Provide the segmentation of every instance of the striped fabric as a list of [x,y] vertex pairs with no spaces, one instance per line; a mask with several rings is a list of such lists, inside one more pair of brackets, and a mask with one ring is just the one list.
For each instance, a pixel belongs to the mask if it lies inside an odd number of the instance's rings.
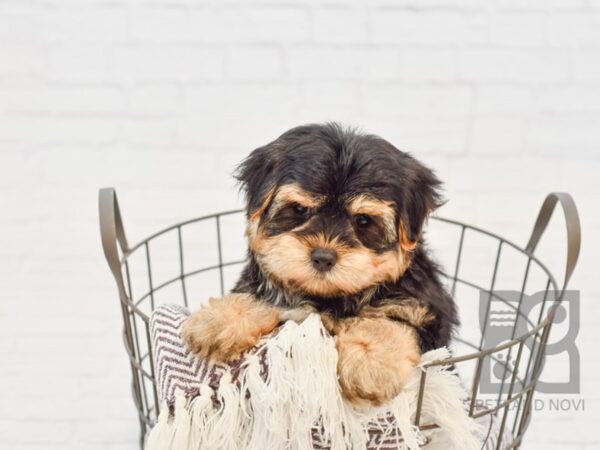
[[[175,394],[183,392],[188,399],[199,395],[201,386],[208,384],[215,392],[218,388],[221,378],[225,373],[229,373],[234,384],[238,385],[243,359],[226,364],[214,364],[194,357],[187,349],[180,336],[180,328],[183,322],[190,314],[186,308],[176,305],[160,305],[152,314],[151,323],[152,353],[157,381],[159,399],[172,406],[175,400]],[[401,447],[402,438],[393,420],[382,418],[369,427],[369,441],[366,447],[370,450],[396,450]],[[477,419],[481,425],[481,450],[495,450],[498,439],[499,425],[496,417],[488,415]],[[313,429],[313,448],[320,450],[329,449],[328,443],[322,439],[318,429]],[[259,346],[251,351],[258,355],[261,361],[265,378],[268,370],[264,356],[264,346]],[[438,446],[432,433],[429,440],[422,448],[429,450],[448,447]],[[505,433],[501,448],[507,448],[511,438],[510,433]]]

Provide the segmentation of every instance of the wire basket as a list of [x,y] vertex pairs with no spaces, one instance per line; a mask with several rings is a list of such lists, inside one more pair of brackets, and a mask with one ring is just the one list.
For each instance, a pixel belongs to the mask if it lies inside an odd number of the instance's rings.
[[[422,373],[415,423],[423,429],[432,428],[437,425],[420,423],[423,392],[426,388],[427,368],[436,365],[454,365],[470,388],[469,414],[474,417],[494,414],[501,423],[497,449],[519,448],[531,418],[533,395],[542,370],[550,329],[577,261],[580,247],[580,228],[577,210],[572,197],[565,193],[550,193],[544,201],[527,245],[522,247],[494,233],[453,220],[433,216],[428,228],[438,225],[445,229],[444,247],[451,255],[443,266],[449,268],[445,276],[448,288],[458,303],[462,323],[481,325],[461,328],[455,342],[454,357],[427,365]],[[117,285],[124,324],[123,338],[132,373],[132,392],[141,427],[141,446],[147,432],[157,420],[160,404],[155,381],[149,323],[151,313],[156,306],[163,303],[176,303],[194,309],[211,296],[226,292],[234,283],[245,261],[246,246],[243,235],[245,216],[242,210],[228,211],[201,217],[170,226],[131,246],[127,241],[114,188],[104,188],[99,193],[100,228],[104,253]],[[559,288],[555,277],[534,253],[557,203],[561,205],[566,219],[567,253],[566,267],[563,285]],[[503,331],[502,338],[490,343],[483,337],[496,303],[515,321]],[[545,292],[534,318],[524,305],[527,292]],[[497,393],[483,395],[480,388],[483,380],[493,377]],[[486,259],[480,251],[472,258],[467,250],[471,241],[475,241],[478,251],[486,247],[490,256]],[[497,292],[500,287],[519,293],[517,301],[507,299]],[[502,444],[502,437],[508,430],[512,436],[511,442]],[[471,302],[474,295],[479,302],[475,308]],[[479,400],[486,398],[485,407]],[[467,280],[463,272],[471,274]],[[434,245],[436,257],[439,249]]]

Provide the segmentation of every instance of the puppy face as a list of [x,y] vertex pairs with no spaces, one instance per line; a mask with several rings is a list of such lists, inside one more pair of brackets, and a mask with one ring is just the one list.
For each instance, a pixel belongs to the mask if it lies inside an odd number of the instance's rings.
[[358,134],[333,124],[304,126],[290,130],[275,141],[254,151],[240,166],[238,176],[248,197],[248,235],[250,248],[264,273],[288,289],[313,296],[330,297],[355,294],[367,288],[400,278],[410,263],[410,253],[417,245],[422,225],[427,215],[439,202],[436,189],[439,184],[433,173],[409,156],[377,137]]

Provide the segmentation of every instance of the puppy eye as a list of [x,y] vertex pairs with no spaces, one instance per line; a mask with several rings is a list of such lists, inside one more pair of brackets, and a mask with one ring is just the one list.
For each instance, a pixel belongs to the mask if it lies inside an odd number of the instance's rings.
[[365,228],[369,226],[372,222],[372,220],[370,216],[364,214],[360,214],[355,217],[355,221],[358,227],[363,228]]
[[306,215],[308,211],[308,208],[302,205],[296,203],[296,204],[293,205],[294,211],[296,214],[301,215]]

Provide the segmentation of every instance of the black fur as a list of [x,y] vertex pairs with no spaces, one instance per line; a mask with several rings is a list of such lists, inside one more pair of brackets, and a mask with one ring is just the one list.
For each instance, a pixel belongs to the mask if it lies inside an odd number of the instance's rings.
[[[357,294],[326,298],[288,291],[265,274],[252,253],[234,291],[251,293],[266,301],[283,306],[309,303],[321,311],[326,311],[337,317],[355,316],[364,303],[374,306],[386,302],[412,298],[427,306],[436,318],[432,323],[418,330],[423,351],[449,344],[457,320],[454,302],[440,282],[440,271],[429,255],[422,240],[422,228],[427,215],[442,202],[437,190],[441,184],[432,171],[408,154],[400,151],[383,139],[343,128],[336,124],[301,126],[288,131],[272,143],[257,149],[240,165],[236,175],[246,193],[248,216],[262,206],[267,195],[275,188],[294,181],[308,192],[325,196],[327,200],[311,227],[329,230],[350,247],[362,244],[378,252],[385,252],[398,245],[399,235],[391,236],[382,232],[380,224],[372,223],[363,228],[350,224],[342,206],[342,199],[363,194],[394,203],[396,214],[396,230],[402,219],[410,241],[418,241],[410,266],[399,280],[369,287]],[[274,235],[295,227],[302,220],[301,213],[283,209],[274,224],[266,224],[266,233]],[[309,233],[314,231],[309,228],[302,232]]]

